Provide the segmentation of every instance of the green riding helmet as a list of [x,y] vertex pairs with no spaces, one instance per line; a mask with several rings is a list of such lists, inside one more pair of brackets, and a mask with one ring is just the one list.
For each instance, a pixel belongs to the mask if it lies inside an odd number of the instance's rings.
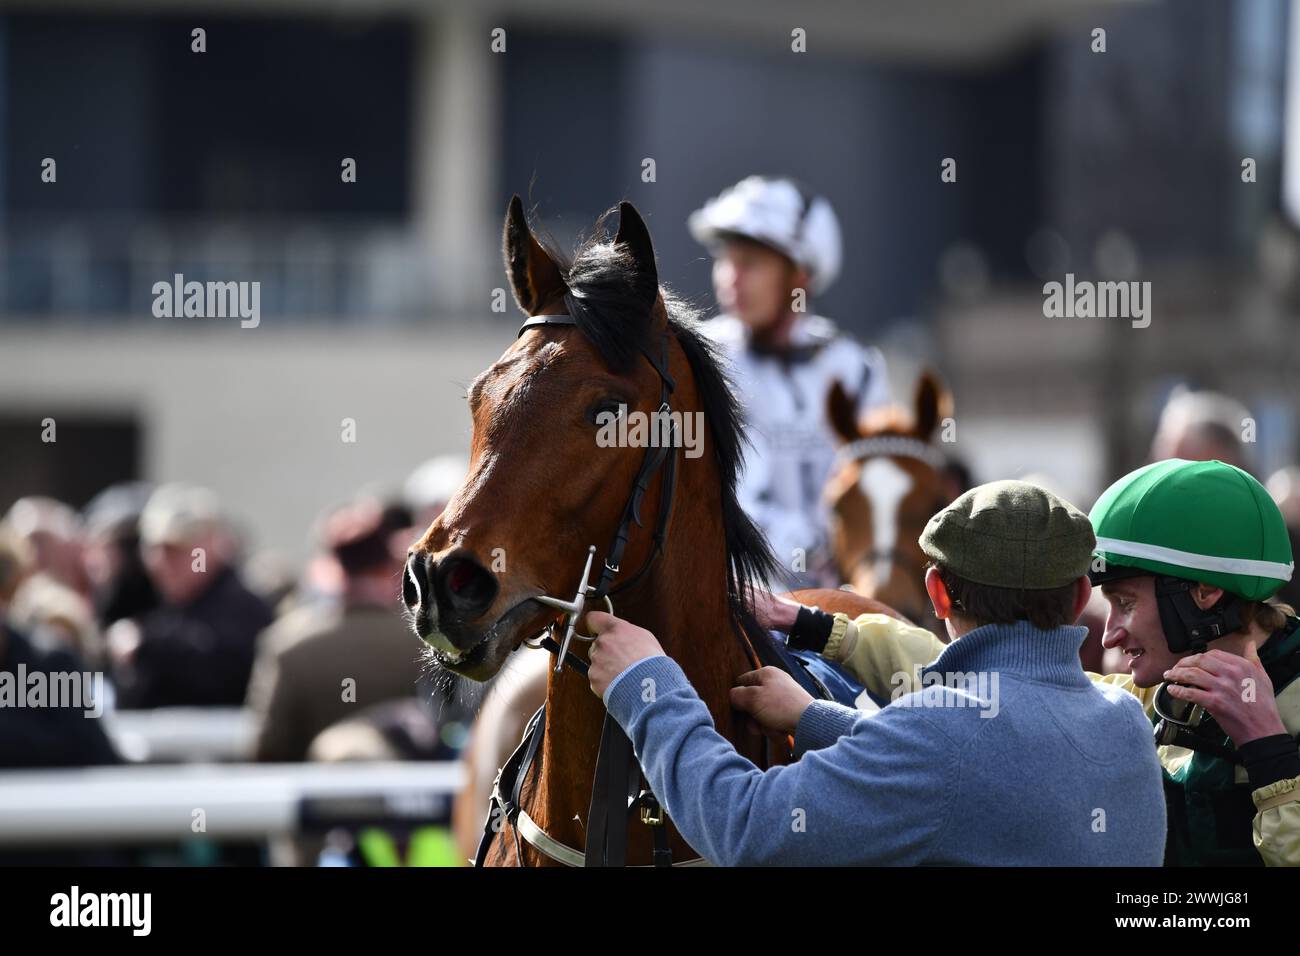
[[1280,511],[1263,486],[1245,471],[1223,462],[1168,459],[1139,468],[1115,482],[1100,497],[1089,514],[1098,541],[1091,576],[1093,585],[1139,572],[1210,584],[1247,601],[1264,601],[1291,579],[1294,567],[1289,535]]

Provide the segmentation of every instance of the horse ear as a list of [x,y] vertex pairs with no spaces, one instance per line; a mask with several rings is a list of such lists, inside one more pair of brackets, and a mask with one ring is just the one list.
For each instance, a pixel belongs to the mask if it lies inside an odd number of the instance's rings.
[[918,438],[928,441],[943,420],[952,414],[952,396],[936,372],[928,368],[924,368],[917,380],[914,403],[916,417],[915,433]]
[[836,379],[832,383],[827,400],[827,409],[828,419],[835,433],[846,443],[854,441],[861,437],[855,402],[849,395],[840,381]]
[[558,266],[533,235],[528,225],[520,198],[516,193],[511,199],[506,215],[503,236],[503,256],[517,304],[525,314],[532,315],[547,302],[559,297],[567,290]]
[[659,288],[654,250],[649,232],[641,216],[632,203],[624,201],[619,204],[620,220],[614,243],[626,246],[632,255],[635,266],[638,291],[648,304],[653,304],[659,293]]

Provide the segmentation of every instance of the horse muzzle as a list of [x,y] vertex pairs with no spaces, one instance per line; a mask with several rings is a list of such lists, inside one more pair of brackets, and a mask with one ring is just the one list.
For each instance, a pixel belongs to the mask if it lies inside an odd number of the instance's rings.
[[458,548],[438,558],[416,550],[410,553],[403,572],[402,598],[418,636],[453,661],[473,648],[483,638],[478,628],[467,625],[480,618],[492,607],[500,590],[497,576],[485,567],[467,549]]

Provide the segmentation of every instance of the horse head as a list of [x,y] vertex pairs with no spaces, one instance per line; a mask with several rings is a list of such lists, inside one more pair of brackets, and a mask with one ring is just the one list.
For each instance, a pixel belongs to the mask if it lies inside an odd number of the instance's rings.
[[[543,629],[556,612],[535,600],[540,595],[573,593],[575,567],[556,556],[583,554],[593,542],[603,544],[616,524],[642,460],[643,449],[597,446],[602,414],[631,409],[654,411],[661,378],[636,348],[662,339],[668,325],[648,230],[632,204],[622,203],[615,239],[587,251],[588,276],[565,276],[571,267],[534,237],[517,195],[507,211],[503,243],[506,268],[517,304],[525,315],[569,315],[591,308],[616,313],[617,334],[593,342],[592,330],[574,325],[525,328],[499,359],[472,381],[466,394],[474,428],[467,478],[444,510],[410,550],[403,580],[403,598],[415,630],[445,668],[477,680],[490,679],[525,638]],[[639,560],[635,542],[629,546],[628,560]],[[579,287],[582,298],[575,297],[569,284]]]
[[830,515],[832,552],[841,575],[860,594],[881,600],[915,621],[932,621],[932,614],[923,586],[924,555],[917,541],[929,518],[952,500],[942,473],[943,457],[932,442],[933,435],[951,411],[951,396],[936,374],[926,369],[918,378],[912,413],[895,406],[871,412],[864,421],[858,421],[852,399],[837,381],[828,394],[828,417],[841,442],[838,461],[824,493]]

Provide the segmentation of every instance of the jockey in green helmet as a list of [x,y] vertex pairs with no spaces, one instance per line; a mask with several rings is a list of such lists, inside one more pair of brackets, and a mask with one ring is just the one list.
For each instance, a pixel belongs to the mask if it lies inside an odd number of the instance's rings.
[[[1110,604],[1103,645],[1124,651],[1129,667],[1128,681],[1153,710],[1170,808],[1168,863],[1225,864],[1287,861],[1300,864],[1300,679],[1300,623],[1290,608],[1263,603],[1289,580],[1295,566],[1283,517],[1265,489],[1250,474],[1223,462],[1171,459],[1144,466],[1118,480],[1103,493],[1089,514],[1098,540],[1091,576]],[[1257,819],[1252,847],[1251,816],[1276,808],[1268,829]],[[1270,855],[1259,849],[1262,837],[1285,850]]]

